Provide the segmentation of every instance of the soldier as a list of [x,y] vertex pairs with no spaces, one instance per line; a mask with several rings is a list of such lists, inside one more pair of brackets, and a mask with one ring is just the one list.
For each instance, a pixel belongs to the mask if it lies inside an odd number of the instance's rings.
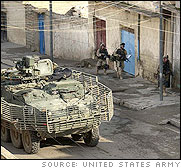
[[[168,61],[168,56],[169,55],[163,57],[163,75],[162,79],[163,83],[163,96],[167,96],[166,89],[166,88],[170,87],[170,75],[173,75],[171,68],[172,66],[169,60]],[[160,81],[159,72],[160,74],[159,69],[160,71],[159,65],[157,70],[158,78],[158,86],[160,85]]]
[[98,72],[103,66],[104,72],[104,74],[107,75],[107,70],[109,67],[108,63],[109,65],[109,57],[107,49],[105,48],[105,44],[102,43],[100,46],[100,47],[97,51],[97,55],[98,59],[96,67],[96,74],[98,74]]
[[121,43],[120,46],[121,47],[117,49],[113,54],[115,57],[115,61],[116,65],[115,69],[117,73],[117,77],[121,79],[122,79],[122,72],[124,68],[124,61],[126,61],[126,59],[127,51],[124,49],[125,43]]

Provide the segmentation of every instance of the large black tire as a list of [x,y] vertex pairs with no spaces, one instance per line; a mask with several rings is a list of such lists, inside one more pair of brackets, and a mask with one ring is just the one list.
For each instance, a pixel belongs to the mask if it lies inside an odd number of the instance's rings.
[[5,142],[11,142],[10,131],[9,129],[1,125],[1,140]]
[[83,138],[84,138],[84,141],[87,146],[94,147],[98,144],[99,140],[99,127],[94,127],[93,129],[85,134]]
[[21,134],[18,132],[14,126],[11,126],[10,129],[10,135],[13,146],[17,148],[22,148],[23,147],[22,142]]
[[38,153],[38,152],[40,148],[40,139],[41,138],[37,137],[37,132],[33,131],[26,130],[22,132],[22,139],[23,145],[25,152],[27,152],[29,154],[33,154]]
[[72,139],[75,141],[79,141],[82,137],[82,135],[78,134],[71,134]]

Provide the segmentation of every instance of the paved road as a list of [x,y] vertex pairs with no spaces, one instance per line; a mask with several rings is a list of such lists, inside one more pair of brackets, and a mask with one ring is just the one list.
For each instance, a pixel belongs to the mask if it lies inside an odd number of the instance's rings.
[[[180,134],[178,129],[169,125],[159,125],[158,123],[163,115],[157,108],[143,111],[133,111],[124,107],[115,106],[115,113],[111,121],[107,123],[102,123],[100,127],[100,141],[97,147],[87,147],[81,140],[75,143],[68,137],[63,138],[54,140],[50,139],[41,143],[41,147],[38,154],[33,154],[29,155],[25,153],[23,149],[17,149],[13,147],[11,143],[7,143],[1,142],[3,146],[11,152],[17,157],[21,159],[180,159]],[[173,111],[173,115],[177,113],[180,108],[178,105]],[[155,116],[155,120],[153,121],[148,118],[149,112],[151,116]],[[174,107],[162,107],[165,112]]]

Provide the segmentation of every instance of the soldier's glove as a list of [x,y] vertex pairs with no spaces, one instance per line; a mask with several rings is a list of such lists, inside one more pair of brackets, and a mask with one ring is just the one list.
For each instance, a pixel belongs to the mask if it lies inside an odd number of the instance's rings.
[[97,59],[101,59],[102,56],[100,54],[96,56],[99,58]]
[[105,54],[101,54],[101,59],[104,59],[102,60],[106,59],[105,56]]

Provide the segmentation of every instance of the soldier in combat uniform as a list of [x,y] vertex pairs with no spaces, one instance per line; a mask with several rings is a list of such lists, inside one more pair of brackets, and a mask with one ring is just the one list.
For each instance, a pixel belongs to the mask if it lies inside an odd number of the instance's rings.
[[126,59],[127,51],[124,49],[125,43],[121,43],[120,46],[121,47],[117,49],[113,54],[115,58],[115,61],[116,65],[115,69],[117,73],[117,77],[121,79],[122,79],[122,72],[124,68],[124,61],[126,61]]
[[108,52],[105,46],[106,45],[102,43],[100,46],[100,47],[97,51],[97,57],[98,59],[96,67],[96,74],[98,74],[98,72],[102,67],[104,70],[104,74],[107,75],[107,70],[109,67],[109,57]]
[[[171,66],[172,68],[172,66],[169,60],[168,61],[168,56],[169,55],[163,57],[163,75],[162,79],[163,85],[163,96],[167,96],[166,88],[170,87],[170,75],[174,76],[173,75],[171,68],[172,70]],[[159,78],[160,74],[159,76],[160,71],[160,67],[158,66],[157,72],[158,80],[158,88],[160,84],[160,76]]]

